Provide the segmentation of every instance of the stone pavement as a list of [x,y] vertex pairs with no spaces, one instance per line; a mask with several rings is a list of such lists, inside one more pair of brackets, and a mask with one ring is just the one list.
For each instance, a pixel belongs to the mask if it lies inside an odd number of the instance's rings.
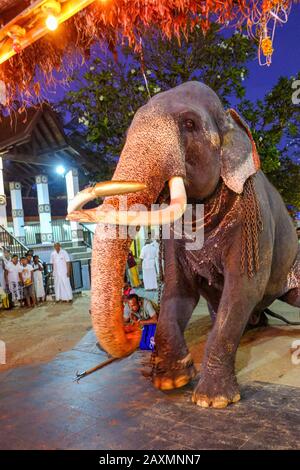
[[92,367],[107,357],[96,348],[94,334],[90,331],[81,342],[71,351],[58,355],[55,360],[47,364],[18,368],[0,374],[0,449],[128,449],[162,449],[300,449],[300,388],[255,382],[243,385],[241,402],[224,410],[210,410],[197,408],[191,401],[192,385],[176,391],[164,393],[154,389],[149,381],[142,376],[140,368],[148,353],[137,352],[130,357],[115,363],[85,378],[78,384],[72,381],[76,371]]

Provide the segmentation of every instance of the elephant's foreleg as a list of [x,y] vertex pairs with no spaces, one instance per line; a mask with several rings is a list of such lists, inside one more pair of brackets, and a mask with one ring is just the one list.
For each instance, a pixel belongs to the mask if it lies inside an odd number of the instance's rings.
[[160,389],[165,390],[176,388],[186,385],[196,374],[192,359],[187,347],[184,337],[184,331],[187,324],[199,299],[192,298],[185,295],[181,295],[177,292],[169,292],[168,298],[163,300],[156,333],[155,337],[156,351],[156,364],[153,376],[153,382],[156,387]]
[[193,397],[193,401],[200,406],[205,407],[211,406],[217,408],[222,408],[240,399],[239,389],[235,375],[235,358],[240,339],[246,326],[252,311],[262,298],[264,289],[264,283],[262,279],[259,282],[251,281],[245,276],[239,277],[228,274],[225,283],[221,300],[214,325],[207,341],[200,379],[194,391]]
[[156,352],[156,364],[153,375],[153,382],[156,387],[164,390],[181,387],[187,383],[194,377],[196,373],[191,356],[188,350],[184,337],[184,332],[190,318],[199,300],[200,295],[198,285],[192,280],[187,278],[182,270],[179,273],[178,268],[174,264],[169,267],[170,273],[166,268],[166,282],[162,298],[161,307],[155,338]]

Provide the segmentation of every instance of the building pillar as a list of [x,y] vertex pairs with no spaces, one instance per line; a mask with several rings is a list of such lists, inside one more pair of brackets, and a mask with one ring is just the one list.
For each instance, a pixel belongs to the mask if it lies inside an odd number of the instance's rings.
[[40,224],[41,240],[42,244],[51,244],[53,241],[52,229],[51,218],[51,209],[49,196],[48,183],[48,177],[45,175],[37,175],[36,178],[37,193],[38,203],[38,207]]
[[3,160],[1,156],[0,158],[0,225],[5,226],[3,227],[7,228],[7,217],[6,202],[6,198],[4,188],[3,166]]
[[[79,184],[78,171],[76,168],[72,168],[67,172],[65,177],[66,179],[67,195],[68,203],[72,200],[79,191]],[[83,241],[83,232],[82,228],[79,223],[74,221],[70,221],[71,232],[72,238],[72,242],[77,243]]]
[[25,239],[24,218],[24,214],[22,201],[21,186],[21,182],[10,182],[9,184],[11,200],[12,216],[13,219],[14,235],[19,241],[25,244]]

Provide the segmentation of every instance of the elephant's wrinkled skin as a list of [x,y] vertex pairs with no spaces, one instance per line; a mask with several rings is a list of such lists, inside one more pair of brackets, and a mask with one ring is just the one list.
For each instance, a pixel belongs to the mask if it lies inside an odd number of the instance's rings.
[[[236,351],[242,334],[251,314],[262,311],[278,297],[300,307],[300,285],[295,262],[298,248],[296,231],[279,194],[259,169],[250,138],[243,123],[224,110],[216,94],[208,87],[197,82],[189,82],[157,95],[138,111],[128,132],[126,143],[114,176],[116,180],[133,180],[146,183],[149,190],[132,196],[132,202],[140,201],[147,205],[155,202],[165,183],[173,176],[184,176],[188,202],[203,202],[210,207],[223,185],[224,199],[218,212],[206,226],[204,247],[197,251],[187,251],[183,240],[165,240],[165,284],[156,336],[157,365],[153,380],[155,386],[164,390],[182,386],[196,374],[184,339],[184,330],[201,295],[207,300],[217,315],[207,342],[200,378],[192,398],[199,406],[220,408],[239,400],[240,396],[234,370]],[[123,332],[120,295],[129,241],[103,240],[96,234],[93,255],[92,313],[94,326],[102,346],[113,355],[120,356],[128,354],[138,343]],[[249,277],[247,272],[241,273],[242,228],[243,216],[240,198],[250,177],[252,177],[264,227],[259,233],[260,266],[254,276]],[[293,285],[286,281],[294,263]],[[116,275],[115,290],[111,290],[111,271]],[[106,199],[117,205],[118,197]],[[230,213],[230,222],[225,221]]]

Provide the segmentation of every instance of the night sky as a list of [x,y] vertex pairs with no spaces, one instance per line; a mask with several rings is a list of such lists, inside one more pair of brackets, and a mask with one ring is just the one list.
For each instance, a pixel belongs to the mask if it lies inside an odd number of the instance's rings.
[[292,76],[300,71],[300,5],[296,3],[293,7],[287,24],[282,26],[277,26],[275,36],[274,51],[272,65],[269,67],[265,66],[263,67],[259,66],[257,59],[249,64],[250,77],[245,82],[247,93],[247,98],[254,100],[258,98],[262,98],[274,85],[280,76]]
[[[287,24],[282,26],[278,25],[276,29],[273,59],[271,67],[260,67],[257,57],[248,64],[249,70],[249,78],[245,80],[245,84],[247,91],[246,97],[252,100],[263,97],[274,85],[280,76],[290,76],[294,75],[300,71],[300,4],[294,4]],[[63,97],[66,90],[58,86],[55,93],[48,95],[50,100],[56,102],[60,101]],[[231,28],[229,31],[233,31]]]

